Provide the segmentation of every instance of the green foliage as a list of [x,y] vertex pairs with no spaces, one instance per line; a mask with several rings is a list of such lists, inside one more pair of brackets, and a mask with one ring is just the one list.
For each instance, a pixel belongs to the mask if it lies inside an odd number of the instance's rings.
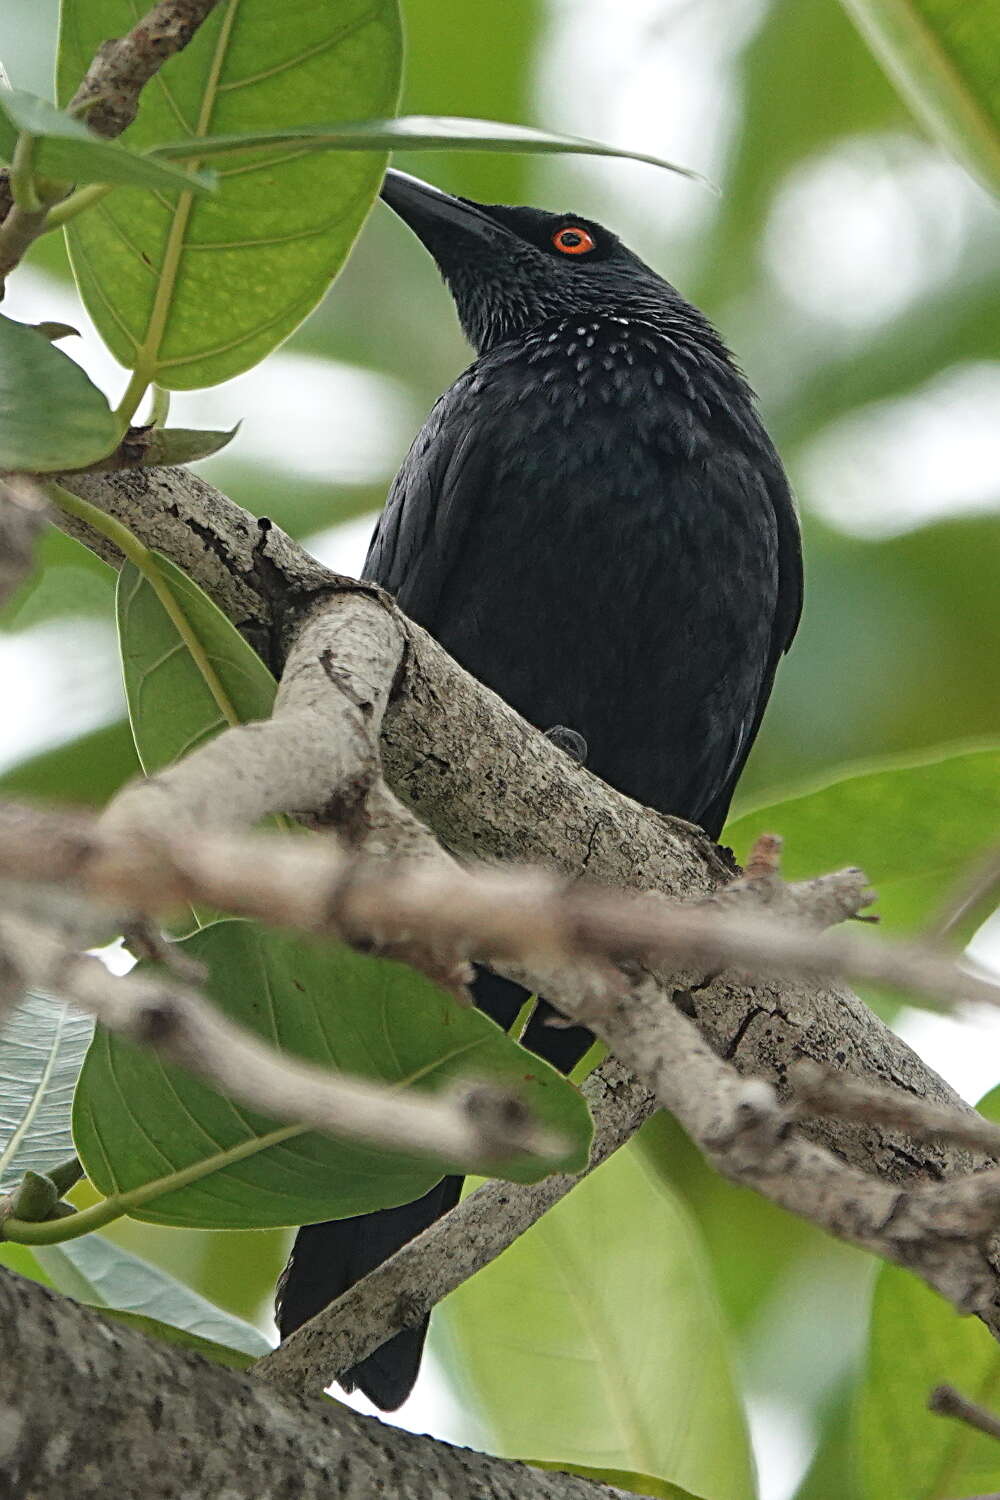
[[0,162],[12,163],[20,132],[33,138],[32,169],[39,175],[67,183],[107,183],[170,191],[182,188],[199,195],[211,191],[214,179],[179,169],[169,163],[137,155],[118,142],[100,138],[81,121],[35,96],[18,90],[0,89]]
[[822,787],[755,808],[727,825],[724,837],[743,858],[757,835],[770,832],[784,837],[783,874],[792,881],[850,864],[862,867],[878,892],[881,924],[897,930],[916,930],[925,925],[964,870],[994,844],[1000,820],[1000,748],[942,750],[916,759],[886,761],[842,776]]
[[71,1130],[71,1105],[75,1082],[93,1032],[93,1022],[65,1003],[42,995],[29,994],[5,1020],[0,1037],[0,1192],[10,1191],[28,1170],[44,1174],[74,1154]]
[[156,158],[202,159],[224,154],[272,151],[279,147],[292,146],[303,152],[374,150],[431,149],[508,152],[544,152],[556,154],[582,154],[634,160],[660,166],[688,177],[698,178],[698,174],[654,156],[522,126],[471,118],[427,115],[329,124],[314,124],[292,128],[199,138],[196,150],[189,141],[176,142],[154,148]]
[[934,1386],[951,1383],[970,1399],[996,1408],[1000,1402],[1000,1348],[985,1327],[972,1317],[961,1318],[952,1307],[910,1273],[895,1266],[884,1266],[878,1274],[873,1302],[868,1365],[860,1395],[855,1451],[860,1474],[860,1500],[951,1500],[958,1496],[996,1490],[1000,1482],[1000,1443],[965,1424],[930,1413],[926,1403]]
[[83,467],[108,454],[117,444],[122,433],[106,399],[81,368],[40,332],[0,314],[0,408],[4,413],[0,432],[0,470],[49,472]]
[[205,742],[227,724],[269,717],[277,685],[266,666],[209,597],[165,557],[153,553],[149,571],[143,572],[130,562],[119,573],[116,603],[119,637],[129,714],[139,758],[148,776]]
[[730,1349],[697,1233],[676,1197],[645,1170],[633,1145],[616,1153],[495,1261],[450,1296],[439,1312],[463,1397],[473,1403],[490,1436],[492,1450],[504,1455],[655,1476],[712,1500],[744,1500],[755,1493],[744,1418],[734,1386]]
[[241,1364],[266,1353],[271,1345],[251,1324],[224,1312],[160,1269],[122,1249],[98,1234],[55,1246],[36,1246],[33,1253],[40,1267],[57,1289],[88,1305],[119,1314],[147,1332],[197,1349],[210,1358],[212,1349],[234,1356],[219,1362]]
[[1000,50],[1000,12],[992,0],[842,0],[887,71],[916,112],[993,191],[1000,194],[1000,86],[995,60]]
[[[270,1120],[232,1104],[198,1079],[99,1029],[81,1074],[74,1106],[74,1138],[89,1177],[103,1194],[130,1193],[156,1182],[167,1190],[131,1209],[133,1216],[154,1222],[199,1227],[262,1227],[302,1223],[354,1214],[410,1200],[428,1190],[442,1175],[442,1167],[419,1156],[383,1152]],[[535,1181],[549,1170],[579,1170],[586,1160],[591,1125],[583,1097],[552,1068],[527,1054],[477,1010],[457,1008],[453,1000],[408,967],[293,936],[263,933],[248,923],[229,921],[203,928],[180,946],[209,968],[204,990],[223,1013],[282,1050],[352,1075],[434,1092],[459,1078],[479,1077],[514,1087],[543,1121],[572,1143],[564,1159],[548,1167],[521,1157],[499,1165],[499,1175],[518,1181]],[[172,1183],[173,1174],[199,1172],[207,1174],[185,1186]]]
[[[344,260],[376,193],[386,156],[377,152],[314,154],[291,150],[283,158],[232,162],[219,174],[219,194],[196,201],[189,195],[117,194],[67,226],[70,251],[84,302],[119,362],[164,387],[181,390],[216,383],[247,369],[280,343],[317,303]],[[129,131],[129,142],[140,149],[188,135],[195,149],[200,137],[268,129],[278,120],[288,127],[335,115],[347,121],[389,114],[395,106],[401,67],[401,37],[395,0],[348,0],[276,9],[265,0],[228,0],[209,16],[183,54],[169,62],[143,93],[138,119]],[[64,0],[58,72],[60,97],[69,98],[103,38],[125,33],[135,20],[128,0]]]

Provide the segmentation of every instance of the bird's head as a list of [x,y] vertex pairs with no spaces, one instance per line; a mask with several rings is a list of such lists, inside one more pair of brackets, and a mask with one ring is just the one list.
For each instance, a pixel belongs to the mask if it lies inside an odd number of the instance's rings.
[[483,204],[448,194],[407,174],[389,169],[381,193],[383,201],[411,228],[434,258],[452,294],[463,329],[479,354],[552,318],[584,315],[632,318],[664,325],[699,317],[670,286],[604,226],[575,214],[555,214],[528,207]]

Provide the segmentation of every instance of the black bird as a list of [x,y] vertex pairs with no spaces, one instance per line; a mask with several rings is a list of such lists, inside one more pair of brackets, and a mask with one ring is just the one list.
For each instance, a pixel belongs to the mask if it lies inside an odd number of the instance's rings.
[[[801,611],[802,579],[798,524],[786,477],[742,374],[708,320],[604,227],[578,215],[479,203],[451,196],[403,173],[389,171],[381,195],[435,257],[477,358],[436,404],[401,467],[373,536],[364,575],[380,584],[468,670],[612,785],[645,805],[699,824],[718,838],[740,773],[757,733],[779,659],[792,640]],[[425,1197],[403,1207],[300,1229],[279,1293],[283,1337],[455,1204],[462,1181],[447,1177]],[[416,1379],[427,1323],[393,1338],[346,1376],[384,1410],[400,1405]],[[590,1043],[585,1030],[547,1028],[543,1001],[522,1040],[567,1072]],[[525,997],[516,987],[481,970],[475,988],[476,1003],[508,1027]]]

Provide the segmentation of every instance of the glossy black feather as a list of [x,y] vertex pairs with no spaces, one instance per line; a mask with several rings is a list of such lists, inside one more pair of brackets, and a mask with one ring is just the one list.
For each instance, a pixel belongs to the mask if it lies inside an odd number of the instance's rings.
[[[543,731],[562,725],[586,740],[588,769],[642,803],[698,823],[717,838],[801,609],[802,581],[798,525],[785,475],[743,379],[708,321],[600,225],[534,210],[469,204],[392,173],[384,195],[436,256],[479,357],[437,403],[399,471],[373,539],[364,575],[378,582],[462,664]],[[282,1332],[376,1265],[455,1200],[457,1179],[448,1179],[418,1204],[302,1231],[284,1284]],[[426,1322],[391,1341],[349,1376],[381,1406],[393,1407],[408,1393],[418,1367]],[[586,1031],[546,1028],[544,1001],[524,1041],[567,1072],[590,1043]],[[477,1004],[508,1026],[525,995],[484,972],[475,985]],[[552,250],[553,229],[583,223],[596,244],[590,263],[568,265]]]

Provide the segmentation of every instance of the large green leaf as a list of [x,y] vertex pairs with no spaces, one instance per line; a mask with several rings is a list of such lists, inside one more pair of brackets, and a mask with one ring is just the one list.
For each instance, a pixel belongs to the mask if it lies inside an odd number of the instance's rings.
[[984,1326],[975,1318],[959,1316],[952,1307],[910,1273],[895,1266],[883,1266],[878,1275],[874,1295],[867,1369],[859,1400],[856,1439],[862,1500],[947,1500],[1000,1488],[1000,1442],[966,1425],[928,1412],[927,1401],[932,1389],[943,1382],[953,1384],[966,1396],[1000,1411],[1000,1348]]
[[489,1432],[492,1450],[502,1455],[652,1475],[710,1500],[743,1500],[756,1493],[744,1419],[735,1390],[728,1343],[697,1234],[678,1200],[650,1174],[631,1145],[616,1153],[504,1253],[449,1297],[440,1309],[438,1330],[466,1397]]
[[298,127],[229,135],[207,136],[197,142],[196,150],[190,141],[172,142],[153,149],[157,157],[188,159],[196,154],[199,159],[230,153],[275,152],[279,147],[294,146],[306,152],[329,151],[427,149],[595,155],[642,161],[695,179],[699,175],[659,157],[520,125],[468,117],[419,115],[328,124],[311,124]]
[[996,843],[1000,824],[1000,748],[985,747],[977,749],[952,749],[905,760],[888,760],[839,778],[816,789],[755,808],[728,824],[723,837],[743,859],[757,834],[773,832],[784,837],[783,873],[791,881],[849,865],[862,866],[879,895],[878,909],[884,925],[912,931],[924,923],[968,865]]
[[80,367],[36,329],[0,315],[0,471],[52,472],[82,467],[106,456],[119,442],[120,427],[104,396]]
[[[148,776],[200,745],[229,723],[269,717],[277,685],[265,665],[209,597],[168,559],[153,553],[158,579],[183,617],[190,638],[186,642],[148,577],[130,562],[119,573],[116,600],[118,630],[129,715],[141,763]],[[214,681],[210,684],[190,649],[191,639],[201,651]]]
[[[70,253],[82,295],[102,335],[120,362],[167,388],[184,389],[216,383],[249,368],[284,339],[321,298],[350,248],[377,190],[386,156],[379,152],[312,154],[289,148],[282,159],[229,164],[219,175],[219,192],[210,199],[120,191],[68,225]],[[222,0],[181,55],[170,60],[143,93],[138,119],[128,133],[129,145],[142,149],[185,134],[192,138],[299,125],[332,116],[346,120],[388,115],[395,109],[400,73],[400,30],[395,0],[293,0],[277,8],[267,0]],[[136,19],[129,0],[64,0],[58,72],[60,98],[69,98],[101,40],[126,32]]]
[[73,1155],[71,1112],[73,1092],[93,1031],[91,1018],[74,1013],[65,1002],[30,993],[6,1020],[0,1032],[0,1189],[8,1192],[28,1170],[43,1174]]
[[996,66],[1000,47],[1000,10],[994,0],[842,0],[889,75],[916,112],[994,192],[1000,193],[1000,72]]
[[35,138],[31,165],[37,174],[67,183],[94,183],[121,184],[169,191],[184,187],[199,195],[211,191],[212,179],[180,170],[168,163],[135,154],[119,142],[100,138],[82,122],[34,95],[17,90],[0,88],[0,162],[12,163],[18,135],[23,132]]
[[175,1342],[187,1342],[186,1337],[240,1351],[247,1357],[261,1357],[271,1345],[257,1329],[245,1321],[223,1311],[164,1271],[95,1234],[54,1246],[35,1247],[33,1254],[57,1290],[89,1305],[124,1313],[161,1337],[164,1326],[173,1331]]
[[[84,1066],[74,1106],[74,1136],[88,1175],[103,1194],[127,1192],[214,1158],[216,1169],[188,1186],[176,1187],[133,1211],[136,1218],[195,1227],[261,1227],[303,1223],[369,1211],[418,1197],[442,1176],[442,1167],[422,1157],[388,1153],[280,1124],[233,1104],[179,1069],[161,1064],[155,1055],[98,1030]],[[413,969],[336,946],[262,931],[245,922],[227,921],[203,928],[180,946],[209,969],[205,990],[224,1013],[289,1053],[359,1076],[436,1092],[453,1079],[476,1076],[514,1087],[542,1120],[573,1143],[564,1159],[548,1166],[521,1157],[504,1164],[501,1174],[514,1180],[535,1181],[549,1170],[579,1170],[586,1160],[591,1125],[584,1099],[555,1069],[522,1050],[479,1011],[461,1008]]]

